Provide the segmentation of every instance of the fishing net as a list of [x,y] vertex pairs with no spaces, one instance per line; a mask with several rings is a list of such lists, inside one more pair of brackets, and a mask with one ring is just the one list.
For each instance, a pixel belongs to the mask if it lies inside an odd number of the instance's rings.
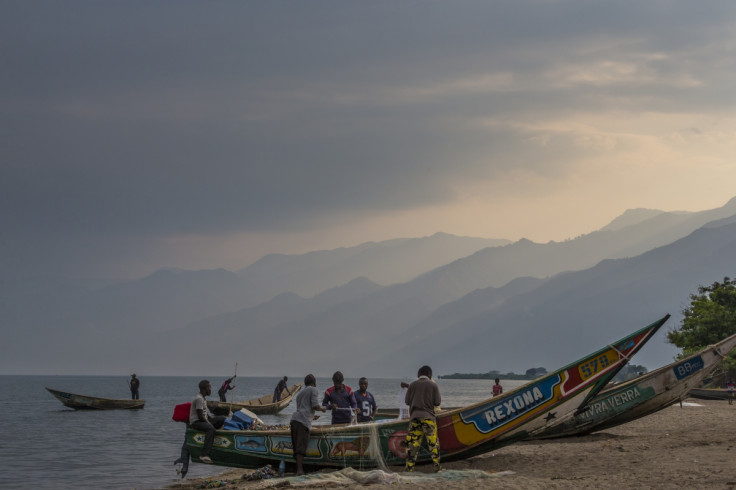
[[[496,478],[513,474],[513,471],[491,472],[479,470],[445,470],[438,473],[394,473],[378,469],[363,471],[352,468],[345,468],[341,470],[327,473],[315,473],[297,477],[288,477],[289,486],[309,486],[319,482],[342,485],[357,484],[367,485],[372,484],[394,484],[407,483],[428,485],[433,483],[450,482],[479,479]],[[284,479],[278,479],[269,482],[266,487],[278,485],[283,485]]]
[[[363,454],[360,460],[348,459],[347,453],[343,451],[343,465],[361,470],[370,469],[377,467],[385,472],[391,472],[382,454],[378,430],[379,423],[361,424],[351,423],[354,428],[359,428],[359,432],[353,440],[355,448]],[[330,429],[329,431],[339,435],[342,432],[340,428]]]

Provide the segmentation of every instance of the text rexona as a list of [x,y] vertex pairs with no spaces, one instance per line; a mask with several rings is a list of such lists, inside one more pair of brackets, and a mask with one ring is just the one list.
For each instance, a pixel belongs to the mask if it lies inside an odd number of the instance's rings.
[[545,398],[540,389],[536,386],[531,389],[524,392],[492,408],[484,413],[486,420],[490,426],[501,422],[509,418],[513,418],[517,414],[536,404]]

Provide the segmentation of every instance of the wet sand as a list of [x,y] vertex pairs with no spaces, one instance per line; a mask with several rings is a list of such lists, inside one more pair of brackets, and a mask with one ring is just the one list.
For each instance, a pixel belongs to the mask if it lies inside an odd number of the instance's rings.
[[[398,485],[415,488],[439,490],[476,488],[551,489],[589,488],[608,489],[646,488],[651,489],[696,488],[736,488],[736,404],[730,406],[727,401],[687,399],[683,407],[677,404],[649,416],[620,426],[585,436],[536,442],[521,442],[466,460],[442,464],[448,470],[480,470],[497,473],[497,477],[456,481],[428,479],[418,482],[379,483],[368,485],[372,489],[394,488]],[[240,478],[251,470],[224,468],[225,473],[214,479],[227,483],[223,488],[251,489],[292,486],[302,488],[365,488],[361,483],[348,484],[320,481],[301,481],[295,477],[247,482]],[[169,488],[194,489],[203,487],[203,482],[210,479],[186,480],[172,484]],[[431,472],[431,466],[417,467],[422,472]]]

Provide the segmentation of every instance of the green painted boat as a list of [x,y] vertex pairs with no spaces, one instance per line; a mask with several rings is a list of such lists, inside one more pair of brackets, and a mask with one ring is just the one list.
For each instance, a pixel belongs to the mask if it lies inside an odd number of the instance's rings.
[[586,409],[565,421],[531,437],[531,439],[542,439],[586,434],[616,426],[648,415],[667,407],[692,395],[692,387],[698,386],[736,345],[736,335],[733,335],[690,356],[624,383],[607,388],[590,401]]
[[140,409],[144,408],[145,400],[139,399],[110,399],[76,394],[53,389],[46,387],[45,389],[48,391],[64,405],[75,410],[101,410],[124,409]]
[[[508,392],[462,408],[441,411],[437,416],[438,436],[440,441],[441,457],[444,461],[457,460],[484,453],[526,438],[570,416],[599,392],[668,319],[668,314],[659,320],[569,365]],[[306,467],[343,467],[366,468],[388,465],[404,465],[406,453],[403,444],[407,431],[407,420],[386,420],[366,424],[321,426],[313,426],[304,462]],[[289,429],[270,431],[218,431],[209,456],[216,465],[255,468],[269,464],[276,466],[283,459],[291,469],[294,463]],[[203,432],[189,428],[186,435],[187,446],[194,461],[198,461],[205,437]],[[419,455],[418,463],[423,464],[431,461],[426,447]]]

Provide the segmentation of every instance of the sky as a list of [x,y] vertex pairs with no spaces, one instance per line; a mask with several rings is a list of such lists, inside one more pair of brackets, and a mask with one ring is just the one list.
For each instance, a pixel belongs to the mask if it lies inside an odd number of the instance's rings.
[[736,5],[731,1],[398,1],[130,1],[126,2],[3,0],[0,23],[0,267],[7,278],[40,275],[136,278],[162,267],[240,269],[268,253],[301,253],[399,237],[427,236],[439,231],[466,236],[557,242],[597,230],[629,208],[697,211],[720,207],[736,194]]

